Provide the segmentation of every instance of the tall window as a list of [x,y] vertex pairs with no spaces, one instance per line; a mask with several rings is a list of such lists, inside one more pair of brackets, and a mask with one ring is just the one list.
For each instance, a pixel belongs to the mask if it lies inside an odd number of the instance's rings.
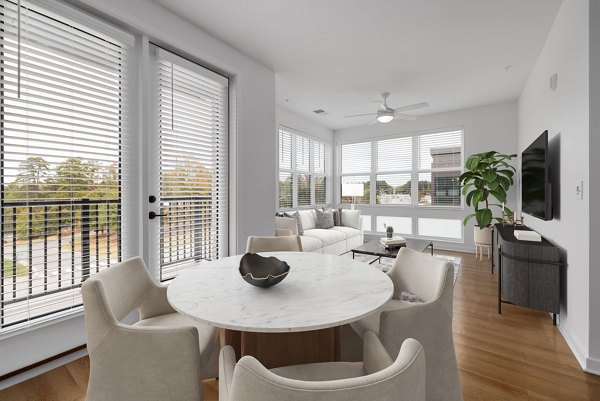
[[288,208],[321,204],[327,203],[327,145],[323,142],[280,128],[278,135],[279,182],[278,187],[278,204],[280,208]]
[[412,204],[411,191],[412,153],[412,138],[409,137],[377,141],[377,148],[376,204],[393,204],[408,205]]
[[23,0],[20,11],[14,1],[0,1],[0,34],[2,41],[0,49],[1,213],[2,245],[0,249],[0,328],[26,324],[33,320],[66,312],[82,304],[80,287],[84,279],[121,260],[122,160],[122,134],[127,118],[125,75],[129,45],[61,15]]
[[462,131],[455,131],[451,132],[439,133],[418,136],[418,151],[419,177],[418,194],[420,206],[461,206],[459,178],[461,174],[462,162]]
[[[366,204],[370,203],[370,176],[372,168],[371,161],[371,156],[372,142],[364,142],[360,143],[346,144],[341,147],[341,170],[340,185],[341,203],[355,203]],[[359,184],[363,186],[363,196],[347,196],[346,188],[351,184]]]
[[227,130],[228,79],[167,51],[154,47],[158,63],[156,73],[158,94],[160,190],[160,256],[160,279],[165,280],[175,277],[179,272],[192,266],[196,261],[217,259],[227,252]]
[[[352,197],[344,196],[344,185],[349,184],[361,184],[364,188],[364,196],[354,198],[354,202],[361,204],[399,205],[453,207],[461,207],[460,185],[458,181],[462,166],[462,130],[452,131],[357,143],[343,144],[340,151],[340,185],[340,203],[353,203]],[[375,188],[375,195],[371,196],[370,189]]]

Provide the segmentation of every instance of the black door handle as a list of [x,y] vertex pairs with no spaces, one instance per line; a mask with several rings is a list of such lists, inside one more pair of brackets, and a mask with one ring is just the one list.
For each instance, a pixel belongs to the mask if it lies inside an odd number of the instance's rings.
[[152,211],[150,211],[149,214],[149,218],[151,219],[155,219],[156,217],[163,216],[167,216],[167,214],[158,214]]

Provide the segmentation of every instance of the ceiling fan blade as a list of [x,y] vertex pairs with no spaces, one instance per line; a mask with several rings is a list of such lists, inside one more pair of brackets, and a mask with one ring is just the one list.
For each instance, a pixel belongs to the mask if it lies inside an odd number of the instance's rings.
[[409,121],[413,121],[417,119],[417,116],[410,115],[401,113],[394,113],[394,117],[398,119]]
[[367,113],[369,114],[365,114],[353,115],[345,116],[345,118],[356,117],[362,116],[366,116],[377,115],[377,113]]
[[427,107],[430,105],[426,102],[420,102],[422,103],[418,103],[401,107],[393,109],[397,112],[401,112],[414,110],[426,107]]
[[377,121],[379,120],[375,119],[369,123],[368,126],[374,125],[375,124],[379,122]]

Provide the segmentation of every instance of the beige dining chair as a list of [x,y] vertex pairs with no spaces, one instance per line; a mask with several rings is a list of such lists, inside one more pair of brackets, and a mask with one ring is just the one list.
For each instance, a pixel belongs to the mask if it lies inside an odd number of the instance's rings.
[[[459,401],[463,399],[459,379],[452,332],[454,273],[454,266],[447,261],[409,248],[401,248],[392,268],[388,273],[394,284],[393,298],[384,305],[381,312],[351,323],[352,328],[361,336],[370,331],[378,334],[386,350],[391,354],[397,353],[406,338],[414,338],[423,344],[427,366],[427,400]],[[401,301],[402,292],[412,293],[423,301],[412,303]]]
[[[82,286],[88,352],[90,360],[90,374],[86,401],[126,400],[130,401],[169,400],[184,400],[201,401],[203,397],[201,379],[218,376],[218,330],[191,320],[177,313],[168,303],[166,287],[155,284],[141,258],[137,257],[115,265],[87,279]],[[132,325],[120,323],[131,311],[139,311],[139,321]]]
[[254,253],[259,252],[294,251],[300,252],[303,251],[301,239],[298,235],[289,235],[285,236],[249,236],[247,241],[246,252],[250,252]]
[[425,401],[425,360],[423,348],[419,342],[413,339],[404,340],[394,362],[374,333],[370,332],[364,335],[364,360],[363,364],[350,362],[337,362],[317,363],[267,369],[253,356],[244,356],[237,363],[232,346],[222,348],[220,356],[219,401],[324,401],[361,400],[396,401]]

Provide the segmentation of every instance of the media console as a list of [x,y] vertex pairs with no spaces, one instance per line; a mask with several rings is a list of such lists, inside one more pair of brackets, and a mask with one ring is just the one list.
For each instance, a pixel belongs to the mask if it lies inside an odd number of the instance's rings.
[[[508,303],[548,312],[553,313],[553,322],[556,326],[556,314],[560,313],[560,269],[561,265],[559,249],[544,238],[539,242],[518,240],[514,235],[515,227],[495,224],[495,234],[497,245],[494,250],[494,255],[498,268],[498,313],[502,313],[502,303]],[[528,230],[525,226],[516,229]]]

